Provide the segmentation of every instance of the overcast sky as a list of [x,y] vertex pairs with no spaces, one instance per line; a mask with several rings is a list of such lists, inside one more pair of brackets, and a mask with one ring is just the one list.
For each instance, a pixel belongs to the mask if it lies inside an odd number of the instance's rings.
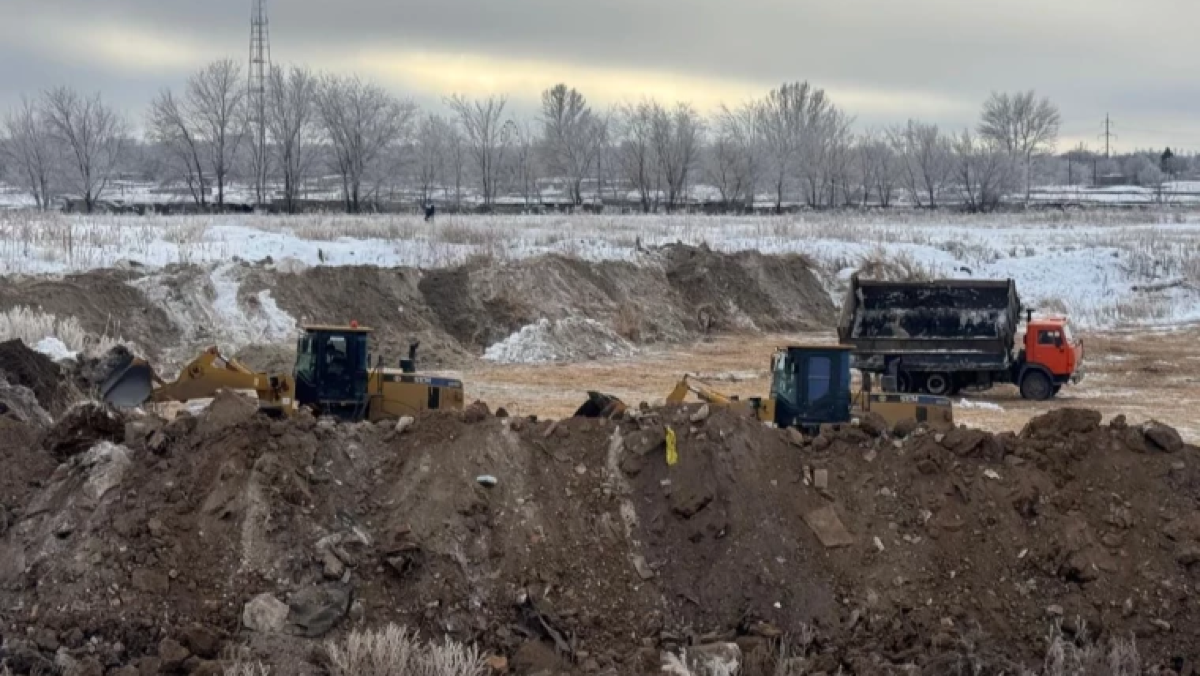
[[[1105,113],[1112,113],[1120,149],[1166,145],[1200,151],[1200,3],[1196,0],[269,0],[273,57],[275,63],[304,63],[318,69],[358,72],[428,107],[438,107],[444,94],[507,93],[519,110],[531,110],[541,90],[563,80],[603,105],[653,96],[663,101],[686,100],[705,110],[760,94],[782,82],[806,79],[824,89],[864,127],[891,124],[915,117],[956,128],[974,124],[980,104],[991,90],[1035,89],[1059,104],[1064,118],[1062,147],[1083,141],[1096,148]],[[138,117],[159,88],[178,85],[199,65],[220,57],[247,58],[250,0],[0,0],[0,107],[49,85],[63,84],[102,92],[108,100]]]

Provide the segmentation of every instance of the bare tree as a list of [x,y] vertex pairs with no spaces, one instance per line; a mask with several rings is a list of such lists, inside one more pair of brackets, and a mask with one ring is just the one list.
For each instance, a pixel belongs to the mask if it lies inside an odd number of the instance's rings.
[[1017,183],[1014,168],[1015,156],[996,140],[973,136],[969,129],[953,139],[954,157],[953,161],[954,177],[963,194],[964,203],[968,210],[975,212],[992,211],[1000,205],[1004,197],[1011,192]]
[[224,59],[210,63],[189,79],[187,91],[187,102],[194,132],[203,142],[202,146],[210,173],[215,182],[217,191],[216,203],[219,207],[224,205],[226,187],[244,134],[240,124],[246,93],[242,80],[242,70],[239,64],[231,59]]
[[447,103],[457,116],[468,149],[475,162],[481,183],[482,195],[485,207],[491,207],[496,196],[498,172],[504,161],[504,156],[510,139],[504,121],[504,111],[507,101],[506,97],[490,97],[486,99],[471,101],[459,94],[447,99]]
[[316,156],[317,147],[316,100],[319,80],[307,69],[302,67],[291,67],[286,70],[279,66],[274,66],[268,78],[267,89],[267,118],[268,130],[277,154],[277,164],[283,176],[285,207],[289,213],[295,213],[302,184]]
[[952,172],[952,149],[950,139],[943,135],[937,125],[910,120],[907,125],[889,131],[889,138],[898,158],[901,183],[916,207],[937,208],[939,196]]
[[616,159],[622,175],[637,193],[643,212],[648,214],[657,203],[658,167],[653,141],[653,122],[655,111],[660,107],[656,103],[645,101],[638,104],[627,105],[620,109],[619,115],[621,127],[620,138],[616,152]]
[[886,207],[890,206],[895,194],[898,166],[895,152],[885,139],[873,130],[869,130],[858,140],[857,151],[859,167],[858,177],[861,181],[862,187],[861,199],[864,206],[868,204],[873,193],[877,196],[880,206]]
[[0,152],[7,161],[9,170],[29,193],[38,209],[45,210],[50,206],[52,179],[55,169],[55,156],[48,124],[33,101],[22,96],[21,103],[7,113],[4,119],[4,130],[7,137],[7,143],[0,144]]
[[980,137],[993,143],[1023,160],[1025,177],[1026,197],[1028,202],[1032,184],[1032,162],[1035,153],[1052,151],[1057,142],[1061,121],[1059,110],[1048,98],[1037,99],[1034,90],[1012,94],[993,92],[984,105],[978,129]]
[[344,202],[348,213],[358,213],[361,209],[362,186],[365,178],[384,159],[386,150],[408,134],[416,109],[415,104],[398,101],[382,88],[362,81],[355,77],[326,76],[316,90],[316,107],[332,152],[331,156],[333,167],[341,178]]
[[733,110],[722,106],[716,117],[714,135],[709,151],[707,170],[708,179],[718,188],[722,201],[726,205],[741,203],[752,206],[760,170],[759,155],[761,151],[756,109],[753,104],[747,104]]
[[541,203],[538,182],[537,136],[530,123],[519,124],[513,121],[509,121],[510,128],[509,135],[513,140],[512,166],[511,171],[512,181],[517,191],[523,198],[526,208],[532,207]]
[[433,200],[435,189],[440,185],[444,186],[449,142],[453,133],[452,125],[441,116],[430,114],[423,117],[417,127],[415,146],[417,179],[423,204]]
[[688,179],[698,159],[703,126],[701,118],[689,104],[679,103],[672,111],[655,105],[651,125],[651,140],[659,167],[659,172],[666,189],[666,204],[668,211],[673,211],[679,203],[686,200]]
[[83,199],[86,211],[91,213],[107,188],[125,149],[127,129],[126,122],[116,111],[104,104],[99,93],[86,98],[66,86],[47,91],[43,96],[42,109],[52,137],[60,146],[66,156],[68,186],[78,192]]
[[776,198],[776,212],[781,211],[786,191],[791,183],[799,179],[811,160],[811,156],[819,147],[814,135],[823,119],[829,114],[831,104],[823,90],[815,89],[807,82],[786,83],[769,93],[757,106],[761,134],[766,150],[767,169],[771,186]]
[[582,184],[596,160],[601,144],[603,130],[601,122],[587,104],[585,97],[573,88],[569,88],[564,84],[559,84],[543,92],[541,112],[547,168],[568,180],[569,193],[575,205],[583,204]]
[[202,158],[202,142],[195,130],[185,104],[177,99],[169,89],[165,89],[152,101],[147,120],[149,138],[161,145],[166,152],[170,163],[179,171],[195,203],[203,207],[207,202],[208,187],[205,174],[205,164]]

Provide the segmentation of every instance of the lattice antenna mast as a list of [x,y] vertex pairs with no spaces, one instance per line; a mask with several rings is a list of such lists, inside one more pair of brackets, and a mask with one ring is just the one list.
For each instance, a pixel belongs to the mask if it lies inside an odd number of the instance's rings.
[[252,0],[248,95],[248,103],[250,110],[251,132],[253,135],[256,201],[261,205],[265,199],[267,172],[267,79],[271,65],[270,34],[267,7],[267,0]]

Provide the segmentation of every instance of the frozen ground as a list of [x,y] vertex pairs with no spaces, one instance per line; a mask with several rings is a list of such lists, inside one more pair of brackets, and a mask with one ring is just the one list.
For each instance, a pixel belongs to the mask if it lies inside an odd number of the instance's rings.
[[619,216],[442,217],[433,225],[414,217],[265,216],[159,217],[69,216],[0,211],[0,274],[54,274],[133,264],[154,268],[174,263],[220,264],[236,258],[252,261],[273,260],[279,266],[371,264],[430,268],[458,264],[477,254],[509,260],[553,252],[593,260],[647,260],[639,249],[678,241],[726,251],[753,249],[770,253],[802,253],[815,260],[836,300],[850,272],[873,260],[897,276],[1014,278],[1024,299],[1042,310],[1067,311],[1086,329],[1136,324],[1172,325],[1200,320],[1200,214],[1178,211],[1037,213],[980,217],[957,214],[901,211],[858,214],[820,213],[785,217]]

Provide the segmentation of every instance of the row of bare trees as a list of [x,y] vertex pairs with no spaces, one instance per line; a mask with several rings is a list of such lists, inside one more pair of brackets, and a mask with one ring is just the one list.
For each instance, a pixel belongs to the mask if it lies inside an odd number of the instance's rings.
[[[676,209],[701,184],[727,205],[747,205],[767,194],[776,209],[798,202],[817,207],[892,203],[901,195],[919,207],[936,207],[948,201],[985,211],[1022,190],[1028,198],[1039,163],[1054,151],[1061,119],[1055,105],[1031,92],[994,94],[984,103],[977,128],[951,132],[917,119],[886,129],[854,131],[854,118],[808,82],[787,83],[758,98],[704,117],[686,103],[667,105],[651,99],[598,111],[579,90],[560,84],[543,91],[537,116],[522,121],[509,114],[506,97],[448,97],[444,114],[420,112],[414,104],[357,77],[316,73],[304,67],[274,67],[267,80],[260,110],[251,102],[243,69],[233,60],[220,60],[201,68],[178,90],[165,89],[154,98],[145,116],[146,143],[156,152],[155,178],[184,186],[197,205],[222,207],[233,184],[250,187],[258,203],[280,190],[284,209],[294,210],[309,179],[336,175],[346,211],[353,212],[397,189],[422,201],[441,199],[460,204],[471,194],[490,207],[502,195],[517,195],[531,206],[540,203],[542,186],[554,181],[577,206],[589,197],[633,200],[645,211]],[[55,194],[76,193],[90,210],[105,192],[134,141],[124,118],[97,95],[87,97],[61,87],[22,103],[3,118],[2,161],[8,179],[23,186],[38,207],[47,208]]]

